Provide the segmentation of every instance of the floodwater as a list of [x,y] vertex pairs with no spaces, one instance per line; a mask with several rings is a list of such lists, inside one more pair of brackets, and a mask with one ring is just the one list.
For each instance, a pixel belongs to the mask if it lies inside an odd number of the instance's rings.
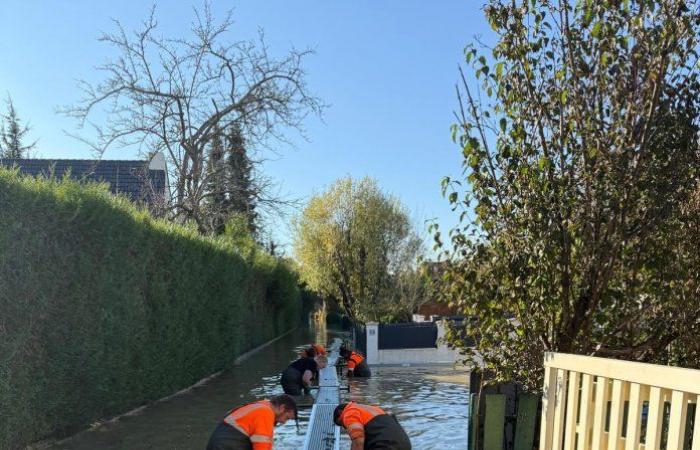
[[[239,364],[203,385],[168,400],[157,403],[132,416],[127,416],[81,433],[48,448],[55,450],[179,450],[204,449],[213,430],[226,413],[236,406],[280,393],[279,374],[297,355],[301,347],[315,341],[325,342],[325,337],[308,330],[299,329],[285,336],[247,358]],[[303,444],[304,436],[297,433],[293,420],[275,429],[275,449],[298,448]],[[300,429],[304,433],[311,410],[300,411]]]
[[[372,377],[368,379],[354,379],[350,381],[350,390],[349,399],[357,402],[380,405],[383,409],[395,415],[411,439],[413,448],[417,450],[467,450],[468,433],[468,409],[469,387],[464,383],[445,381],[454,378],[467,378],[467,373],[454,371],[451,367],[416,365],[418,366],[397,367],[387,366],[371,367]],[[348,443],[343,448],[349,448],[349,441],[346,434],[344,438]]]
[[[211,433],[227,411],[238,405],[280,393],[279,373],[297,354],[300,348],[310,342],[326,342],[326,331],[297,330],[252,355],[230,370],[204,384],[176,397],[155,404],[134,415],[126,416],[86,431],[48,447],[53,450],[89,450],[204,449]],[[378,405],[397,416],[411,438],[415,450],[437,449],[462,450],[467,448],[467,411],[468,387],[463,384],[435,380],[433,375],[449,375],[455,373],[449,368],[413,366],[409,367],[373,367],[373,378],[366,380],[351,380],[351,394],[344,394],[347,399]],[[300,434],[292,421],[275,429],[275,449],[301,449],[311,409],[300,410]],[[346,435],[340,448],[349,449],[349,442]]]

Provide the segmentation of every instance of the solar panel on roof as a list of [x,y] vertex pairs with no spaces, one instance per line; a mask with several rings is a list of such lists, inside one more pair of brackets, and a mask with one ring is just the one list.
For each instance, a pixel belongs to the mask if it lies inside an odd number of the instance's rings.
[[8,167],[17,167],[21,173],[33,176],[53,176],[60,178],[70,171],[70,178],[80,181],[94,181],[107,183],[111,192],[125,194],[133,201],[151,201],[154,193],[161,196],[165,196],[165,172],[161,170],[151,170],[148,166],[148,161],[132,160],[64,160],[42,159],[0,159],[0,165]]

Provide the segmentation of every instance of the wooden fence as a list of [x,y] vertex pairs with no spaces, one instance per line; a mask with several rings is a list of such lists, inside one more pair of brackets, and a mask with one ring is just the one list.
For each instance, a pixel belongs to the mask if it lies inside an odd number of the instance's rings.
[[504,387],[505,393],[494,393],[470,394],[470,422],[468,450],[533,450],[539,399],[539,395],[520,392],[513,389],[513,385],[507,384],[488,389],[497,391]]
[[700,371],[673,367],[556,353],[548,353],[545,358],[545,374],[540,433],[540,450],[661,450],[700,450],[700,414],[697,406],[700,402]]

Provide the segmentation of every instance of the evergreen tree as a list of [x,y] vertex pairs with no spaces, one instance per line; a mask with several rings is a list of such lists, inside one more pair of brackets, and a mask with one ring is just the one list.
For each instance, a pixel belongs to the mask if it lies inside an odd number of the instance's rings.
[[234,215],[244,218],[249,232],[254,235],[256,231],[256,225],[257,213],[255,212],[257,192],[252,173],[254,165],[246,153],[245,142],[239,126],[232,126],[224,133],[219,127],[213,131],[208,153],[206,188],[206,204],[208,229],[215,234],[224,234],[226,224]]
[[11,98],[8,96],[6,101],[7,109],[7,113],[2,115],[0,126],[0,157],[5,158],[22,158],[26,156],[28,152],[36,147],[36,141],[25,145],[24,140],[30,130],[29,124],[22,126],[21,120],[18,115]]
[[240,127],[234,125],[230,127],[227,137],[228,167],[227,179],[228,187],[228,211],[232,214],[243,214],[247,219],[249,231],[255,235],[256,229],[256,225],[257,213],[255,212],[257,191],[254,185],[252,173],[252,162],[249,157],[245,146],[245,142]]
[[225,151],[222,140],[222,134],[220,129],[216,127],[213,134],[209,149],[209,152],[206,181],[207,185],[206,189],[208,197],[206,204],[206,208],[208,211],[209,222],[211,231],[217,234],[222,234],[225,228],[225,224],[229,215],[227,202],[227,174],[225,156]]

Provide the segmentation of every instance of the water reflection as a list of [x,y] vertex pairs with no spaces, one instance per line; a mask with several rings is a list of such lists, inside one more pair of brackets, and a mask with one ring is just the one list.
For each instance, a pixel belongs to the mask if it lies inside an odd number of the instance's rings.
[[[251,356],[240,364],[207,383],[172,399],[152,405],[139,413],[79,434],[70,439],[53,445],[50,449],[73,450],[144,450],[165,449],[180,450],[203,449],[216,425],[230,409],[235,406],[283,392],[278,383],[279,372],[291,361],[296,358],[300,349],[314,340],[316,334],[307,330],[297,330]],[[276,439],[275,448],[283,449],[299,447],[303,442],[303,435],[297,435],[294,421],[276,428]],[[300,413],[300,423],[303,433],[308,422],[310,410]]]
[[[180,396],[151,406],[139,413],[85,432],[51,447],[53,449],[96,450],[204,449],[212,431],[228,410],[237,405],[282,393],[279,383],[279,373],[290,361],[294,360],[303,346],[313,342],[326,343],[325,330],[314,332],[299,330],[277,341],[220,376]],[[450,368],[406,367],[373,367],[373,379],[351,381],[351,398],[361,402],[378,404],[397,415],[411,437],[415,449],[466,449],[467,429],[466,425],[468,389],[465,385],[433,380],[429,376],[451,373]],[[311,409],[302,409],[299,420],[302,434],[298,434],[293,420],[275,429],[275,449],[300,449],[303,443]],[[330,333],[329,341],[336,334]]]
[[351,392],[348,398],[363,403],[376,404],[396,415],[410,437],[414,448],[422,450],[437,449],[463,450],[467,448],[468,385],[436,380],[431,376],[440,375],[451,375],[455,373],[450,367],[412,366],[410,367],[372,367],[373,376],[369,379],[354,379],[350,381]]

